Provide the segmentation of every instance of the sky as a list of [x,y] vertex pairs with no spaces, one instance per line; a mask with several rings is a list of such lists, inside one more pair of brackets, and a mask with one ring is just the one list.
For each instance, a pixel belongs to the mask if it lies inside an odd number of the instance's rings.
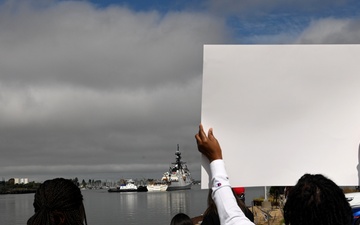
[[175,153],[178,143],[183,157],[195,179],[200,179],[200,157],[194,137],[201,119],[201,105],[203,45],[211,44],[360,44],[360,2],[353,0],[297,0],[289,2],[285,0],[263,1],[255,0],[163,1],[113,1],[7,0],[0,0],[0,178],[7,180],[13,177],[25,177],[37,182],[56,177],[111,180],[123,178],[160,178],[175,159]]

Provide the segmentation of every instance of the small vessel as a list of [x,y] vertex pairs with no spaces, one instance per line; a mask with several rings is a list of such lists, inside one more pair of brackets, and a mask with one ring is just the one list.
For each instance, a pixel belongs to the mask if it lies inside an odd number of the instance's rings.
[[137,186],[136,186],[134,181],[132,179],[128,179],[130,180],[127,180],[126,184],[124,184],[114,188],[111,188],[107,191],[110,192],[137,192]]
[[137,192],[146,192],[148,191],[146,183],[147,182],[143,179],[144,180],[139,180],[141,181],[137,183]]
[[148,191],[147,186],[143,185],[139,185],[137,188],[137,192],[147,192]]
[[164,173],[161,181],[165,181],[168,184],[167,191],[190,189],[191,189],[192,181],[190,172],[185,162],[181,161],[181,154],[179,150],[179,145],[177,145],[177,151],[175,152],[176,158],[176,162],[171,163],[175,166],[170,167],[169,171]]
[[168,186],[169,185],[165,182],[150,182],[152,183],[148,183],[147,188],[148,191],[150,192],[165,191],[167,190]]

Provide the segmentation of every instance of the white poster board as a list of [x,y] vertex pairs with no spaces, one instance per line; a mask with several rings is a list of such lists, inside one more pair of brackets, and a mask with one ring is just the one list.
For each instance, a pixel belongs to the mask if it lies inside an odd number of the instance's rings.
[[[219,141],[222,148],[226,167],[232,186],[279,186],[294,185],[304,173],[321,173],[333,180],[339,185],[359,185],[359,177],[358,173],[360,133],[360,45],[205,45],[204,50],[202,107],[202,123],[207,131],[210,127],[214,128],[214,135]],[[208,188],[208,175],[205,169],[207,164],[206,159],[202,157],[202,188]]]

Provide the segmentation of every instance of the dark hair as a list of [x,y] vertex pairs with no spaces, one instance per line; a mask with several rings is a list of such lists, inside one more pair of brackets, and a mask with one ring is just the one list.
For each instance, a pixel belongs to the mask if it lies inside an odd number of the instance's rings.
[[193,225],[193,223],[189,216],[183,213],[179,213],[175,215],[172,219],[170,225]]
[[215,213],[218,214],[216,205],[213,199],[212,198],[212,189],[210,188],[208,192],[207,203],[208,207],[207,208],[203,214],[203,216],[205,216],[211,213]]
[[[248,219],[252,222],[254,222],[254,216],[252,212],[248,208],[245,204],[243,200],[240,198],[238,196],[232,188],[232,191],[238,205]],[[204,217],[209,215],[214,214],[218,215],[218,213],[216,205],[212,197],[212,193],[213,193],[212,189],[210,188],[208,193],[207,204],[208,202],[208,207],[205,211],[203,215]],[[219,222],[218,224],[220,224],[220,219]],[[217,221],[216,222],[217,224]]]
[[298,182],[290,191],[284,207],[284,217],[286,225],[342,225],[351,225],[353,219],[351,207],[347,201],[341,188],[336,185],[333,181],[320,174],[313,175],[309,174],[305,174],[300,178]]
[[73,182],[73,181],[62,178],[56,178],[56,179],[44,181],[36,191],[33,205],[35,210],[35,214],[27,220],[27,225],[55,225],[60,223],[68,225],[82,225],[87,224],[84,206],[83,203],[83,197],[80,190]]

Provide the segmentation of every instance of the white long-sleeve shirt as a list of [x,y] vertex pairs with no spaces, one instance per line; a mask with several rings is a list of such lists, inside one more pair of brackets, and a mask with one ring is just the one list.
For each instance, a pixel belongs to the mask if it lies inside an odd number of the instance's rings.
[[225,169],[225,165],[223,160],[215,160],[210,163],[211,177],[211,184],[213,192],[212,197],[215,202],[219,216],[221,225],[254,225],[245,215],[242,211],[238,205],[231,189],[230,183]]

